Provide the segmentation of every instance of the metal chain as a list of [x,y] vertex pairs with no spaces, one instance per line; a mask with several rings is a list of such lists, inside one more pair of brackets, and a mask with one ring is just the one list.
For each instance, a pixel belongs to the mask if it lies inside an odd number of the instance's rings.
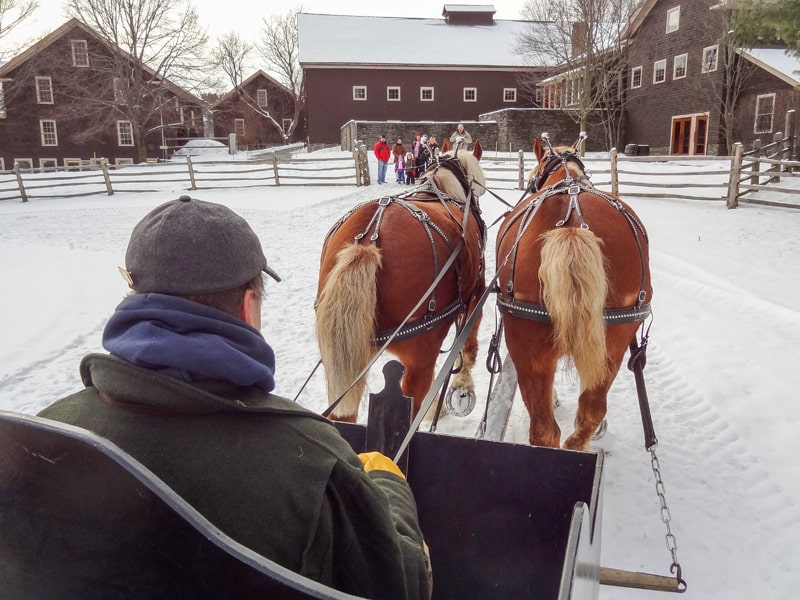
[[674,573],[678,582],[679,590],[681,592],[685,591],[687,585],[683,578],[680,564],[677,557],[677,542],[675,537],[671,530],[671,514],[667,504],[666,497],[665,487],[662,479],[659,461],[655,451],[655,445],[649,449],[651,456],[651,464],[655,479],[655,487],[660,503],[660,513],[661,519],[666,528],[666,532],[665,538],[666,546],[671,555],[672,563],[670,566],[670,573]]

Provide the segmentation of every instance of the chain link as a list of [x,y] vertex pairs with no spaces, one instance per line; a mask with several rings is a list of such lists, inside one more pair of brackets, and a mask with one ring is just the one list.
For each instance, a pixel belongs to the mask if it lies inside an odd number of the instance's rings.
[[686,582],[682,578],[681,567],[677,557],[677,542],[675,537],[671,530],[671,514],[667,504],[665,487],[662,479],[659,460],[656,454],[654,446],[649,449],[651,456],[651,464],[655,479],[655,487],[660,503],[660,517],[666,528],[665,542],[672,559],[672,563],[670,566],[670,572],[675,573],[678,581],[679,585],[684,587],[679,591],[685,591]]

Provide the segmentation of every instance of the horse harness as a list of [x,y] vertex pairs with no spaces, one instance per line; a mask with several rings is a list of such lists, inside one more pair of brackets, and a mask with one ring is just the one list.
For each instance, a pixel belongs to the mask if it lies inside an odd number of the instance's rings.
[[[473,214],[479,226],[480,236],[480,262],[478,272],[479,281],[484,269],[484,252],[486,236],[486,229],[477,200],[472,190],[470,182],[460,162],[454,156],[438,159],[437,169],[444,168],[453,173],[466,191],[468,205],[438,189],[431,176],[426,177],[422,184],[413,190],[396,196],[386,196],[358,204],[340,218],[326,235],[326,241],[354,214],[365,206],[375,205],[375,211],[363,231],[354,237],[354,243],[360,243],[367,238],[372,245],[379,245],[380,229],[386,209],[394,203],[410,213],[423,228],[431,246],[434,274],[438,274],[440,270],[439,256],[434,237],[439,236],[452,254],[445,263],[451,262],[454,267],[459,291],[461,289],[462,275],[455,257],[462,250],[467,233],[468,215]],[[432,285],[426,292],[428,303],[426,313],[419,319],[407,323],[400,328],[378,332],[370,343],[379,346],[391,339],[398,341],[423,333],[441,325],[450,323],[453,319],[466,312],[466,304],[460,293],[454,302],[438,311],[435,297],[436,285]],[[410,201],[423,202],[438,202],[444,206],[451,219],[460,225],[461,240],[454,244],[438,224],[434,222],[426,211]],[[461,220],[451,211],[452,207],[462,212]]]
[[[642,240],[647,240],[646,230],[637,217],[616,198],[593,187],[587,175],[583,174],[575,179],[567,167],[567,162],[575,162],[585,174],[587,170],[576,154],[570,150],[551,155],[529,184],[525,192],[529,194],[542,193],[510,220],[501,234],[501,240],[517,220],[521,221],[510,254],[509,278],[505,291],[498,288],[497,305],[501,313],[544,323],[551,323],[550,314],[545,305],[514,299],[514,279],[518,244],[524,232],[533,220],[536,213],[548,198],[558,195],[569,194],[569,202],[565,215],[555,223],[555,228],[564,227],[575,211],[581,229],[590,229],[584,218],[579,197],[583,193],[590,193],[603,199],[614,208],[626,219],[636,242],[642,267],[640,290],[634,307],[605,309],[603,314],[606,325],[624,324],[644,321],[651,313],[650,303],[645,303],[647,278]],[[541,184],[560,166],[564,166],[567,178],[540,190]]]

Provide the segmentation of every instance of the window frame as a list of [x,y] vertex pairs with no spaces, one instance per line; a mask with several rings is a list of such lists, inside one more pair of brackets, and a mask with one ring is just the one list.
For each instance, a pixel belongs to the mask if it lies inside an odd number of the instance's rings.
[[234,118],[234,134],[236,135],[237,143],[246,135],[246,122],[244,118]]
[[[367,101],[368,97],[367,91],[367,85],[352,85],[352,97],[353,101]],[[358,93],[363,91],[363,97]]]
[[[256,91],[256,103],[258,107],[263,109],[268,108],[268,98],[269,100],[268,90],[265,88],[258,88]],[[261,100],[263,96],[263,101]]]
[[[631,89],[638,89],[642,87],[643,79],[643,66],[640,65],[632,68],[631,73]],[[636,84],[637,76],[638,74],[638,84]]]
[[281,124],[284,135],[288,134],[292,124],[293,120],[292,118],[282,118]]
[[[477,87],[463,87],[462,92],[462,98],[463,102],[473,103],[477,102]],[[472,98],[468,98],[468,94],[472,96]]]
[[[774,118],[776,93],[769,93],[767,94],[761,94],[756,96],[756,102],[754,110],[754,134],[761,134],[772,133],[774,129]],[[759,113],[759,107],[762,100],[768,98],[770,99],[771,105],[769,115],[769,130],[759,129],[759,117],[767,116],[767,113]]]
[[82,159],[78,158],[63,158],[63,164],[66,170],[70,171],[77,170],[81,170],[83,163]]
[[[420,102],[435,102],[435,88],[432,86],[420,86]],[[430,92],[430,97],[426,98],[425,96],[427,92]]]
[[[15,157],[12,161],[16,164],[20,164],[20,169],[33,170],[33,158],[19,158]],[[27,163],[27,166],[24,166],[20,163]]]
[[[55,119],[39,119],[40,129],[40,142],[43,147],[58,147],[58,139],[57,124]],[[52,124],[52,131],[45,131],[46,124]],[[48,136],[52,139],[48,143]]]
[[4,119],[7,118],[7,110],[5,101],[4,82],[0,79],[0,119]]
[[679,5],[668,10],[666,14],[666,18],[665,33],[668,34],[673,33],[679,30],[680,26],[680,5]]
[[517,88],[503,88],[503,102],[508,103],[517,103]]
[[[653,85],[664,83],[666,80],[666,59],[662,59],[653,62]],[[658,80],[657,78],[657,74],[659,71],[659,65],[661,65],[661,70],[663,75],[662,79]]]
[[5,167],[4,159],[1,155],[0,158],[0,171],[4,171],[6,170]]
[[45,158],[39,157],[39,169],[43,171],[47,169],[54,169],[52,170],[58,169],[58,162],[56,158]]
[[[86,68],[90,67],[88,48],[88,42],[84,39],[71,39],[72,66],[79,68]],[[85,58],[85,65],[77,59],[79,58]],[[78,49],[79,45],[83,48]]]
[[[673,80],[682,79],[687,78],[688,66],[688,53],[682,53],[684,54],[676,55],[673,59]],[[683,60],[683,75],[677,75],[678,64],[678,60],[682,58]]]
[[[386,96],[387,101],[392,102],[401,102],[401,86],[387,86],[386,91],[387,95]],[[392,98],[392,92],[396,92],[396,98]]]
[[115,160],[115,165],[119,167],[119,166],[130,165],[135,165],[134,159],[133,158],[125,157],[116,157]]
[[[701,73],[707,73],[714,72],[718,69],[719,57],[719,44],[714,45],[703,48],[702,64]],[[715,51],[714,52],[714,57],[713,68],[708,68],[707,64],[708,62],[707,57],[711,50]]]
[[[117,134],[117,145],[121,147],[134,147],[134,135],[131,121],[127,120],[116,120]],[[126,137],[130,136],[130,143],[123,143],[123,137]]]
[[[54,98],[52,81],[52,77],[48,76],[35,76],[35,81],[37,104],[47,104],[51,105],[54,104]],[[49,94],[49,100],[43,99],[43,94]],[[46,82],[46,86],[42,87],[39,84]]]

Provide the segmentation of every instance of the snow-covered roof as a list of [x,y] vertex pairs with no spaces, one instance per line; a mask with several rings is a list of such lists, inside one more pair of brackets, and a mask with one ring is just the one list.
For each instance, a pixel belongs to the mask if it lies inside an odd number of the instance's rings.
[[467,12],[474,13],[478,12],[483,13],[495,13],[496,11],[493,5],[475,5],[453,4],[445,4],[443,8],[443,12],[460,12],[462,13]]
[[406,67],[439,66],[502,68],[515,68],[535,66],[549,66],[554,63],[535,65],[526,64],[524,57],[516,48],[518,36],[528,27],[550,27],[554,24],[511,20],[495,20],[494,25],[449,25],[442,19],[331,15],[300,13],[298,17],[299,55],[301,65],[330,66],[399,66]]
[[794,86],[800,85],[800,57],[794,56],[784,49],[778,48],[757,48],[753,49],[740,49],[736,51],[755,64],[781,79]]

